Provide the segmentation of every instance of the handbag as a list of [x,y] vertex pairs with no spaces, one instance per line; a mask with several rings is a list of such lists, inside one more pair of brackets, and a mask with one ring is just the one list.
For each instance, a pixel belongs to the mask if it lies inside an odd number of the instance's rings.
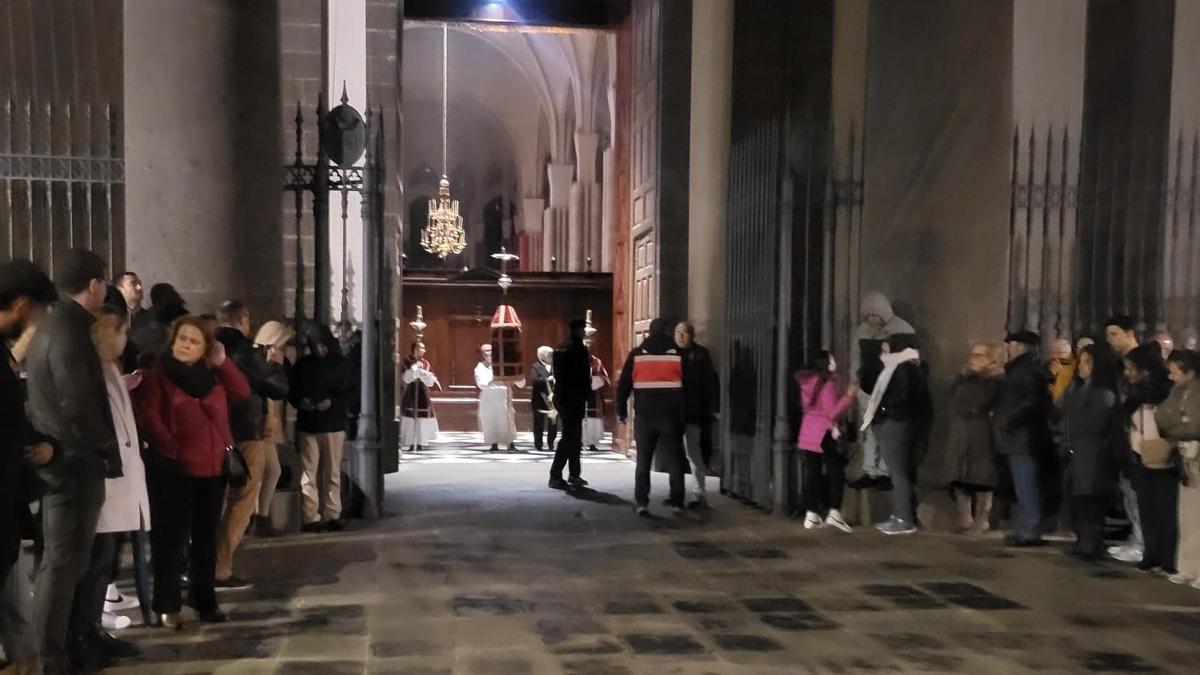
[[230,445],[226,447],[223,463],[222,474],[231,488],[240,489],[246,485],[249,479],[249,471],[244,456],[237,447]]
[[[1148,439],[1142,438],[1135,449],[1140,458],[1144,467],[1151,469],[1163,469],[1172,467],[1172,446],[1170,442],[1161,438]],[[1145,408],[1141,411],[1142,425],[1141,429],[1144,433],[1146,428],[1145,421]]]

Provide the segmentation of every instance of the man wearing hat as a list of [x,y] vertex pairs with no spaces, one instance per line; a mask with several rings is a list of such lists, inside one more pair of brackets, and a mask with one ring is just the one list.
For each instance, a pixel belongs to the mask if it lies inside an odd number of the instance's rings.
[[1032,331],[1022,330],[1008,335],[1005,340],[1009,357],[1005,370],[1005,378],[995,416],[998,439],[998,451],[1007,458],[1017,499],[1017,506],[1013,530],[1005,541],[1010,546],[1036,546],[1042,543],[1040,532],[1041,507],[1039,483],[1039,460],[1051,451],[1052,441],[1048,421],[1052,404],[1047,386],[1048,374],[1038,357],[1040,337]]

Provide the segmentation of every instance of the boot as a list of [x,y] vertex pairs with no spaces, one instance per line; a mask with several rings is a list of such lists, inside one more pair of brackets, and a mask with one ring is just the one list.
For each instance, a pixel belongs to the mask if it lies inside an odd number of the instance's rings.
[[976,495],[974,511],[974,526],[971,532],[976,535],[983,535],[990,531],[990,521],[993,499],[993,492],[989,491],[985,492],[978,492]]
[[956,509],[958,517],[958,529],[964,533],[974,529],[975,521],[972,515],[972,497],[970,493],[956,489],[954,492],[955,497]]

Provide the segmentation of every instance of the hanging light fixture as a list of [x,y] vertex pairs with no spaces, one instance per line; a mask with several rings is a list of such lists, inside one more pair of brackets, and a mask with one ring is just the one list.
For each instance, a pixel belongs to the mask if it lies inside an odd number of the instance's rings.
[[447,24],[443,23],[442,30],[442,174],[439,184],[437,197],[429,200],[428,217],[427,223],[421,234],[421,245],[426,251],[445,259],[449,254],[461,254],[467,246],[463,224],[463,220],[459,212],[459,201],[451,199],[448,172],[447,150],[448,88],[448,35]]

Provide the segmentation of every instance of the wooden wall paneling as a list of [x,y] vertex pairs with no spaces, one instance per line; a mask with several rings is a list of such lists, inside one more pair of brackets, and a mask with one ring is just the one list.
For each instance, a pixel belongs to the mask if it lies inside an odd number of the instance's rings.
[[614,169],[615,179],[613,219],[613,307],[612,361],[615,367],[610,373],[616,378],[625,357],[632,347],[632,296],[631,211],[630,207],[632,186],[631,161],[632,153],[631,128],[633,37],[633,17],[628,15],[616,32],[615,94],[614,147]]

